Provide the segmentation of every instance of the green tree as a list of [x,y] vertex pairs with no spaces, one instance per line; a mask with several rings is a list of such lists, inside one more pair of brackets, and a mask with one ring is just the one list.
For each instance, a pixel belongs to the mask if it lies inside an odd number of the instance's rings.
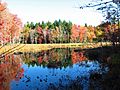
[[29,36],[30,30],[31,30],[29,26],[28,27],[28,22],[27,25],[24,25],[23,30],[21,33],[21,43],[27,43],[27,40]]
[[44,21],[42,21],[41,25],[42,29],[45,29],[46,25]]
[[33,29],[35,28],[35,26],[33,22],[30,23],[30,28]]

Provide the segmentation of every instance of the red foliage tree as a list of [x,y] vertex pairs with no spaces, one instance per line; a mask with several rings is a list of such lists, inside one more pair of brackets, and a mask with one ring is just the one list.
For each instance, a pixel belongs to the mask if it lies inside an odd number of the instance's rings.
[[77,26],[77,25],[74,24],[72,27],[71,32],[71,38],[72,42],[77,42],[77,38],[79,37],[79,30]]
[[38,26],[36,29],[38,34],[43,34],[42,27]]
[[71,32],[71,38],[72,42],[79,42],[77,41],[83,42],[85,38],[85,36],[87,29],[86,27],[83,27],[79,25],[78,26],[74,24],[72,27]]
[[16,16],[18,15],[15,15],[11,14],[6,6],[6,3],[4,3],[0,2],[0,44],[4,44],[10,42],[14,42],[15,39],[19,39],[18,38],[22,29],[22,24],[21,20]]

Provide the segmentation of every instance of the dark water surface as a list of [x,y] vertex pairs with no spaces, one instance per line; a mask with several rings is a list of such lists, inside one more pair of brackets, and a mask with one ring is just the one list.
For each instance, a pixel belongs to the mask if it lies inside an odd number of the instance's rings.
[[[71,49],[54,49],[47,51],[43,51],[36,53],[28,52],[30,53],[16,53],[9,56],[6,56],[1,62],[0,67],[0,90],[89,90],[91,84],[91,78],[95,78],[91,75],[95,75],[98,76],[98,79],[103,77],[104,74],[107,73],[108,69],[108,67],[104,66],[100,63],[99,62],[94,60],[95,61],[88,60],[88,59],[85,55],[84,51],[82,51]],[[101,86],[99,85],[97,85],[95,86],[96,90],[100,90]]]

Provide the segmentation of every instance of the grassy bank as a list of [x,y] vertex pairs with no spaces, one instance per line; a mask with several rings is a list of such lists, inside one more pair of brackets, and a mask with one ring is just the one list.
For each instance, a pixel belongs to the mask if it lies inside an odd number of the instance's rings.
[[71,43],[57,44],[15,44],[7,45],[3,47],[0,48],[0,54],[2,54],[8,52],[37,52],[43,50],[48,50],[54,48],[78,48],[82,49],[91,48],[101,47],[101,44],[103,46],[110,45],[110,43],[102,42],[103,43],[99,42],[101,43]]

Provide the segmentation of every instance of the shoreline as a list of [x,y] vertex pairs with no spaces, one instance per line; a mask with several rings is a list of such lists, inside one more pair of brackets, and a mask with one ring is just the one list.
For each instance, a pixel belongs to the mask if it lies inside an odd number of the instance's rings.
[[15,44],[5,45],[4,47],[0,48],[0,54],[10,53],[17,52],[38,52],[44,50],[49,50],[55,48],[73,48],[86,49],[95,48],[105,46],[109,46],[112,44],[109,42],[99,42],[97,43],[63,43],[57,44],[59,43],[49,44]]

